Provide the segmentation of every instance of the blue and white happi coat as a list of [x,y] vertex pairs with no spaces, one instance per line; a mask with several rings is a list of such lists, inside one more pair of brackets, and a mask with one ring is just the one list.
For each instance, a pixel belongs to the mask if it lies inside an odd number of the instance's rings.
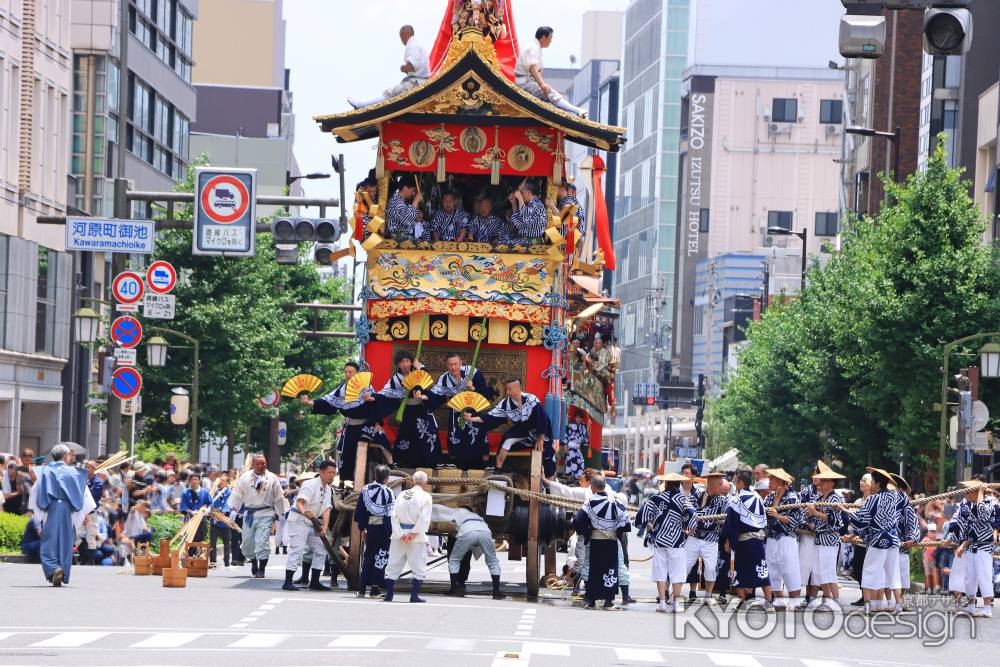
[[[798,528],[803,524],[805,517],[804,509],[792,509],[790,510],[780,510],[778,513],[790,519],[787,524],[782,522],[775,518],[767,517],[767,539],[777,539],[783,537],[798,538]],[[800,503],[798,493],[789,488],[777,503],[777,506]],[[776,506],[776,494],[772,490],[764,500],[764,508]]]
[[974,553],[982,551],[986,551],[992,554],[994,549],[993,531],[997,528],[998,514],[1000,510],[997,503],[990,498],[981,502],[972,503],[964,501],[966,505],[965,510],[960,519],[962,523],[962,532],[965,540],[969,541],[969,551]]
[[[450,424],[448,436],[449,454],[459,466],[482,467],[485,458],[489,454],[488,437],[488,429],[481,425],[465,419],[460,424],[461,413],[450,410]],[[468,366],[461,366],[459,380],[447,372],[441,375],[437,382],[430,390],[433,400],[430,407],[435,410],[457,394],[467,390],[467,383],[472,372],[473,391],[491,401],[495,394],[488,384],[484,375]]]
[[687,539],[686,530],[694,528],[696,511],[688,494],[681,489],[667,489],[659,494],[658,509],[657,514],[652,520],[652,528],[650,532],[650,538],[653,545],[657,547],[668,548],[678,548],[683,547]]
[[504,244],[509,242],[509,227],[506,221],[492,214],[484,218],[481,216],[474,216],[469,223],[469,231],[473,239],[479,243]]
[[389,198],[385,216],[387,229],[391,238],[399,242],[408,241],[428,241],[432,240],[430,224],[418,220],[418,209],[406,202],[398,191]]
[[532,201],[513,213],[511,220],[512,225],[517,238],[511,241],[517,243],[524,243],[539,238],[544,234],[548,221],[548,211],[540,197],[535,197]]
[[436,232],[440,241],[455,241],[462,230],[469,228],[469,214],[460,208],[456,208],[452,213],[448,213],[442,209],[436,212],[431,222],[431,228],[432,232]]
[[567,448],[565,466],[565,474],[574,479],[580,478],[585,470],[585,463],[582,448],[589,445],[589,433],[586,424],[572,423],[567,424],[564,438]]
[[404,467],[432,467],[436,464],[439,451],[438,426],[431,407],[426,404],[430,401],[415,401],[412,405],[407,397],[408,391],[403,383],[406,377],[397,371],[378,394],[382,406],[380,410],[385,414],[391,414],[395,412],[400,400],[408,400],[393,448],[395,462]]
[[898,548],[900,541],[899,533],[900,511],[899,500],[895,491],[884,489],[869,496],[862,507],[851,516],[851,523],[858,531],[865,541],[866,547],[880,549]]
[[[834,546],[840,544],[841,530],[844,525],[844,516],[842,511],[833,507],[819,508],[827,517],[826,521],[822,521],[810,516],[809,525],[815,533],[814,544],[821,546]],[[818,494],[807,502],[843,503],[844,499],[838,492],[832,491],[829,495],[823,496]]]

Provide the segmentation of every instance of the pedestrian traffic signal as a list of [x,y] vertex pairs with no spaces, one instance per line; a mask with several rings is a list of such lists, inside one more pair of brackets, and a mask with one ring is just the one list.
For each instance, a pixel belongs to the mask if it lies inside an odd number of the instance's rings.
[[965,53],[971,48],[972,36],[972,17],[969,9],[957,8],[934,7],[927,10],[924,17],[924,51],[931,55],[960,55]]
[[340,221],[328,219],[314,219],[299,217],[279,217],[272,224],[272,234],[276,243],[286,244],[304,242],[334,243],[340,236],[342,232]]
[[848,58],[861,58],[874,59],[881,56],[885,49],[886,27],[885,10],[912,11],[925,11],[923,38],[925,52],[931,55],[962,55],[971,48],[973,23],[971,13],[967,8],[973,0],[841,0],[847,12],[841,22],[839,43],[841,55]]

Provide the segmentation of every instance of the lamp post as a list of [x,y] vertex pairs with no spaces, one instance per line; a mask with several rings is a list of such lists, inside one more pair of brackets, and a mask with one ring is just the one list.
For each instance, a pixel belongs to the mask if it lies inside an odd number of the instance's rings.
[[894,151],[893,170],[893,181],[898,184],[901,182],[900,171],[901,128],[897,126],[894,132],[877,131],[875,129],[863,127],[848,127],[844,129],[846,133],[860,136],[871,137],[881,137],[886,139],[893,144]]
[[[972,335],[944,344],[940,404],[937,406],[940,410],[939,439],[938,492],[942,493],[945,489],[945,458],[948,445],[947,441],[948,431],[948,407],[949,363],[950,357],[958,346],[975,340],[990,339],[979,351],[982,366],[980,370],[982,377],[1000,377],[1000,345],[996,344],[995,340],[1000,337],[1000,332],[991,332]],[[957,456],[963,457],[965,453],[964,448],[958,448]]]
[[331,175],[327,173],[318,173],[320,172],[300,175],[291,175],[290,172],[286,172],[286,186],[290,187],[294,183],[299,180],[319,180],[331,178]]
[[75,312],[73,316],[75,337],[77,342],[82,345],[91,345],[96,341],[101,318],[99,314],[91,308],[87,307],[82,307]]
[[766,229],[769,235],[782,236],[796,236],[800,238],[802,242],[801,279],[800,294],[805,289],[805,277],[807,269],[807,260],[808,262],[807,250],[808,228],[803,228],[801,232],[796,232],[792,230],[781,227],[770,227]]
[[[189,343],[193,353],[193,359],[190,408],[191,416],[191,435],[189,456],[192,463],[197,459],[199,448],[200,435],[198,425],[199,368],[200,364],[200,344],[196,339],[178,331],[159,327],[145,327],[150,333],[159,334],[147,340],[147,360],[150,366],[157,367],[165,367],[169,343],[162,335],[170,335],[175,336]],[[183,346],[176,349],[185,349]]]

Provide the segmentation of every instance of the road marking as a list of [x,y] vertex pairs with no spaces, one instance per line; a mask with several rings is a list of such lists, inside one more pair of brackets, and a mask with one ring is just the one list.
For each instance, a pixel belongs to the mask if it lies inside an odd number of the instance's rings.
[[388,637],[377,635],[346,635],[336,638],[327,645],[328,648],[375,648]]
[[512,651],[498,651],[492,663],[492,667],[511,667],[522,666],[527,667],[530,656],[524,656]]
[[570,649],[568,644],[563,644],[544,642],[523,642],[522,653],[526,655],[542,655],[570,657]]
[[0,641],[4,641],[3,640],[13,636],[17,633],[0,633]]
[[269,610],[274,609],[276,605],[274,604],[264,604],[259,607],[260,610]]
[[279,604],[285,601],[285,598],[279,597],[277,598],[272,598],[267,601],[267,604]]
[[437,638],[427,643],[427,650],[434,650],[451,651],[462,652],[468,652],[474,649],[476,644],[476,640],[459,638]]
[[65,632],[35,643],[30,646],[40,648],[70,648],[82,646],[98,640],[106,636],[111,633],[105,632]]
[[725,667],[762,667],[761,663],[754,658],[744,654],[728,653],[707,653],[707,655],[714,664]]
[[518,637],[530,637],[530,632],[521,631],[517,631],[513,634]]
[[[421,605],[421,608],[446,608],[469,609],[481,609],[495,611],[521,611],[519,607],[466,604],[453,604],[428,602]],[[354,605],[369,605],[376,603],[371,600],[323,599],[303,597],[288,598],[288,602],[320,603]],[[382,604],[381,601],[376,604]]]
[[283,634],[251,634],[245,636],[241,639],[228,645],[228,648],[272,648],[277,646],[289,638],[291,635]]
[[131,645],[130,648],[177,648],[193,641],[201,637],[204,633],[158,633],[146,639]]
[[240,629],[248,627],[248,624],[240,623],[235,623],[237,624],[233,624],[229,627],[233,628]]
[[240,619],[240,623],[250,623],[255,622],[259,618],[251,616],[249,616],[242,619]]
[[660,651],[651,649],[643,649],[618,647],[614,649],[618,659],[624,661],[647,662],[664,662],[663,654]]
[[805,659],[801,659],[802,663],[807,667],[847,667],[846,663],[829,660]]
[[259,610],[250,613],[249,616],[254,617],[259,617],[264,615],[268,612],[265,610],[263,611]]

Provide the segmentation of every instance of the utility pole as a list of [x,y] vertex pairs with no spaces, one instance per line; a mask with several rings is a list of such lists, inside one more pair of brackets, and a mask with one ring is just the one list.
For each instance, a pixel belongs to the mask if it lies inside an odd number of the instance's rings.
[[[129,30],[128,15],[129,3],[125,0],[119,0],[119,64],[117,149],[116,160],[116,177],[114,181],[114,217],[118,219],[130,219],[129,205],[127,194],[128,187],[125,175],[127,134],[128,124],[128,79],[128,44]],[[110,455],[119,451],[121,442],[121,403],[110,391],[107,397],[107,429],[106,454]],[[127,264],[127,255],[120,253],[111,253],[111,273],[113,278],[125,269]]]

